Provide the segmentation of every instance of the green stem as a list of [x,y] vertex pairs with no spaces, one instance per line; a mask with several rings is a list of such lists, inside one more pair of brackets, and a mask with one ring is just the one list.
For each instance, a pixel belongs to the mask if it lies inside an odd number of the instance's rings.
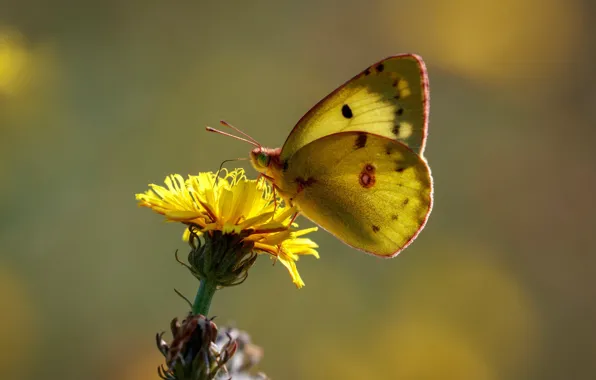
[[197,315],[201,314],[207,317],[212,299],[217,288],[217,284],[209,279],[204,278],[200,280],[200,285],[196,295],[192,309],[193,315]]

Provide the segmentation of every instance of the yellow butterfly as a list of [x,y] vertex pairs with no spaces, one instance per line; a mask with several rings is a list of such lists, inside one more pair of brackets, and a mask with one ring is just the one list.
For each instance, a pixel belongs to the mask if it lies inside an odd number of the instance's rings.
[[369,67],[327,96],[306,113],[291,132],[282,148],[273,149],[265,148],[252,139],[252,143],[257,146],[249,155],[255,169],[272,182],[275,189],[286,202],[297,207],[301,213],[349,245],[377,256],[394,257],[414,240],[425,224],[432,207],[432,179],[428,165],[422,155],[425,147],[429,108],[428,80],[424,62],[417,55],[405,54],[387,58]]

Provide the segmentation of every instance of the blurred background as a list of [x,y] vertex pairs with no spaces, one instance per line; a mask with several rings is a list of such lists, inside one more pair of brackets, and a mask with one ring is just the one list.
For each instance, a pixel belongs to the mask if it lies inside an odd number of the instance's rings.
[[[475,0],[242,2],[84,1],[0,0],[0,258],[0,372],[5,379],[117,379],[136,380],[157,379],[156,367],[164,361],[155,348],[154,333],[168,329],[170,319],[183,316],[188,308],[173,291],[174,287],[192,298],[197,283],[173,258],[174,249],[186,250],[179,224],[165,224],[160,216],[137,206],[133,196],[172,173],[188,174],[216,170],[223,159],[247,156],[250,145],[203,131],[224,118],[267,146],[280,146],[297,120],[321,98],[369,65],[389,55],[413,51],[423,56],[429,68],[431,95],[430,135],[426,152],[436,183],[436,204],[427,227],[415,243],[395,260],[381,260],[352,250],[321,230],[310,237],[319,242],[321,258],[305,257],[297,264],[307,287],[297,291],[284,268],[261,256],[244,285],[217,293],[211,311],[217,321],[247,330],[266,353],[259,368],[275,379],[373,379],[440,380],[596,379],[596,265],[594,227],[596,176],[595,2],[587,0]],[[311,225],[300,217],[301,227]]]

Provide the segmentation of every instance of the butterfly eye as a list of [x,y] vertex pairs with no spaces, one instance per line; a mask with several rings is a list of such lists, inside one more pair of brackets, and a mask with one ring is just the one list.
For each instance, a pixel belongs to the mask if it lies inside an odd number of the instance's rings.
[[259,153],[257,159],[259,166],[264,167],[269,167],[270,157],[268,154],[264,153]]

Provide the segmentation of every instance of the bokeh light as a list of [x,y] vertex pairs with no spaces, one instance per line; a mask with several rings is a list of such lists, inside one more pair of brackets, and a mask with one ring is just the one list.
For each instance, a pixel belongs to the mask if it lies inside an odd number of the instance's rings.
[[42,330],[43,323],[36,314],[33,297],[24,276],[18,273],[16,269],[1,261],[0,262],[0,317],[0,334],[5,348],[0,356],[0,373],[7,378],[21,378],[29,372],[29,359],[36,352],[35,340],[42,339],[38,335]]
[[[506,89],[517,83],[530,86],[544,77],[563,75],[567,72],[566,64],[571,64],[584,43],[582,2],[558,0],[513,0],[491,1],[456,0],[449,2],[438,0],[424,0],[405,4],[393,2],[394,11],[385,13],[387,29],[398,41],[414,46],[439,65],[460,75],[496,85]],[[415,31],[406,35],[403,30]],[[410,17],[403,18],[404,10]]]
[[31,58],[29,53],[24,45],[23,36],[15,30],[0,30],[0,92],[3,95],[11,95],[16,91],[26,85],[29,68]]

